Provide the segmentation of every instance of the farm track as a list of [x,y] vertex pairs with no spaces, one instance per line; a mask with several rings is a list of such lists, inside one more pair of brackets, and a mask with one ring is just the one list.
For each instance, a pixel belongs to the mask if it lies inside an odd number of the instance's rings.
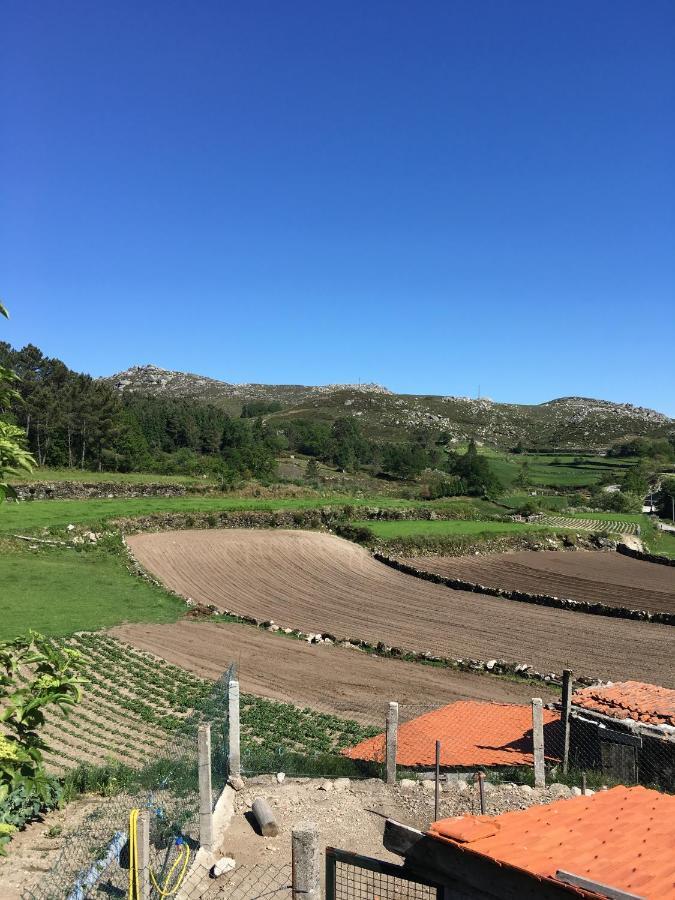
[[578,601],[595,602],[623,608],[675,613],[675,572],[667,567],[634,559],[612,552],[519,551],[476,557],[424,557],[403,559],[404,563],[429,572],[495,588],[547,594]]
[[186,621],[173,624],[133,624],[115,627],[109,632],[112,636],[204,678],[217,679],[233,659],[239,664],[239,676],[243,691],[371,724],[381,725],[388,701],[395,700],[404,705],[426,703],[435,706],[461,699],[490,700],[500,702],[527,703],[535,693],[547,702],[559,697],[555,690],[545,685],[514,681],[385,658],[338,647],[312,645],[240,624]]
[[571,667],[576,674],[615,680],[636,679],[675,687],[672,659],[673,640],[671,627],[651,623],[591,617],[582,613],[514,603],[469,592],[451,590],[402,574],[376,562],[363,548],[332,536],[314,532],[234,530],[187,531],[135,535],[127,541],[139,562],[177,593],[223,609],[305,631],[330,632],[341,638],[352,637],[450,657],[487,659],[496,658],[528,663],[545,672]]

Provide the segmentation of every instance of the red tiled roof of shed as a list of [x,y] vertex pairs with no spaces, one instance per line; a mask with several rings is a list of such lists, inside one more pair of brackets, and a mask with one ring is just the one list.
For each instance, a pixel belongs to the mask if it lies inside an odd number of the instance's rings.
[[[662,900],[675,897],[675,797],[641,787],[616,787],[610,790],[495,816],[465,816],[441,820],[431,826],[429,834],[464,851],[485,856],[499,863],[525,871],[538,878],[552,879],[559,883],[555,873],[560,870],[651,900]],[[569,887],[570,892],[588,896],[587,892]]]
[[573,705],[585,709],[601,713],[619,719],[631,718],[635,721],[656,725],[665,725],[675,726],[675,690],[655,685],[633,681],[628,681],[608,685],[583,688],[574,692],[572,698]]
[[[398,726],[397,764],[404,766],[433,766],[435,762],[435,740],[441,740],[441,766],[452,767],[532,765],[532,711],[529,705],[504,704],[469,701],[458,701],[418,717]],[[344,755],[354,759],[370,761],[383,761],[386,735],[380,734],[344,751]],[[549,733],[559,725],[559,713],[544,708],[544,724]],[[548,740],[549,747],[555,745],[554,740]]]

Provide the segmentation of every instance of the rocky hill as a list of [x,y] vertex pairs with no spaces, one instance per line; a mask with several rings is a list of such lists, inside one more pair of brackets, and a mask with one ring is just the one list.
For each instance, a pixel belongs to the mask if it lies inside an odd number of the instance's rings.
[[535,405],[497,403],[491,400],[449,396],[401,395],[375,384],[307,386],[295,385],[233,384],[194,374],[171,371],[148,365],[134,367],[105,379],[121,391],[189,398],[216,404],[238,416],[243,403],[255,400],[281,402],[283,409],[266,417],[271,421],[298,418],[330,421],[339,416],[352,415],[360,419],[367,434],[383,439],[398,440],[414,429],[427,429],[448,434],[451,440],[460,442],[472,437],[486,443],[510,447],[520,439],[528,446],[564,448],[603,448],[613,441],[631,435],[664,436],[675,431],[675,420],[651,409],[589,398],[566,397]]

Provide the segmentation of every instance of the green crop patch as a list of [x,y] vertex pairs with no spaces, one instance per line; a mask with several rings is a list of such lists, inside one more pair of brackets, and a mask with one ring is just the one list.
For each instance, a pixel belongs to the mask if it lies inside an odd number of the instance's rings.
[[547,528],[540,525],[516,522],[483,521],[469,520],[395,520],[393,521],[358,521],[351,523],[355,526],[368,528],[377,538],[388,539],[415,536],[443,536],[466,535],[471,536],[547,532]]
[[[152,773],[152,764],[185,739],[187,725],[194,721],[195,711],[214,727],[227,728],[227,683],[223,679],[216,685],[151,654],[137,650],[107,635],[83,633],[56,642],[80,651],[81,673],[85,680],[82,702],[67,717],[56,715],[49,720],[47,739],[49,768],[60,773],[73,769],[79,782],[87,780],[81,766],[91,767],[94,775],[110,764],[123,764]],[[312,766],[320,766],[324,772],[354,774],[358,767],[340,754],[341,750],[377,733],[378,729],[361,725],[354,721],[244,693],[241,698],[241,741],[242,761],[247,771],[277,771],[281,761],[289,773],[296,769],[310,774]]]

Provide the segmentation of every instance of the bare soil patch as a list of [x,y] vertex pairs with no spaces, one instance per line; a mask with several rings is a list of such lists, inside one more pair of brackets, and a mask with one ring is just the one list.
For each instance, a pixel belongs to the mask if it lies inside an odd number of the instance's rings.
[[577,612],[514,603],[469,592],[454,591],[399,573],[375,561],[362,547],[329,535],[313,532],[232,529],[139,534],[127,540],[140,563],[172,589],[199,602],[306,631],[329,632],[340,638],[359,638],[443,656],[481,659],[498,658],[527,663],[542,671],[556,671],[570,666],[576,674],[614,680],[631,679],[675,686],[672,662],[673,630],[666,625],[593,617]]
[[[346,779],[326,780],[292,779],[278,785],[273,775],[248,780],[244,790],[235,796],[235,817],[223,838],[221,849],[224,854],[233,857],[239,866],[289,862],[291,855],[291,830],[300,822],[310,820],[318,825],[322,852],[327,845],[401,864],[401,859],[383,849],[382,840],[385,818],[392,818],[416,828],[427,829],[434,820],[433,781],[403,782],[391,787],[376,779],[360,782]],[[486,786],[486,812],[492,815],[570,797],[570,789],[558,784],[537,790],[512,784],[493,785],[488,782]],[[471,780],[443,783],[440,798],[440,818],[480,813],[480,804],[477,786]],[[276,838],[263,837],[256,832],[250,821],[250,811],[253,801],[260,796],[265,797],[273,808],[281,832]]]
[[15,834],[8,848],[8,855],[0,858],[0,880],[2,887],[0,894],[4,900],[20,900],[23,891],[39,882],[50,870],[64,849],[67,837],[74,831],[81,827],[84,820],[102,804],[101,798],[89,796],[75,800],[62,809],[48,813],[44,818],[29,825]]
[[522,683],[486,675],[466,673],[394,659],[388,659],[334,646],[311,645],[243,625],[184,621],[174,624],[127,625],[113,628],[112,635],[140,649],[154,654],[201,677],[217,679],[232,660],[239,664],[239,676],[243,691],[375,725],[382,725],[387,702],[394,700],[406,704],[427,703],[440,706],[459,699],[492,700],[503,702],[528,703],[533,695],[543,695],[545,701],[557,699],[560,695],[543,684]]
[[648,610],[652,612],[675,612],[675,571],[667,567],[635,559],[612,552],[594,552],[522,551],[476,557],[423,557],[403,560],[417,568],[447,577],[456,578],[496,588],[546,594],[579,601],[596,602],[618,607]]

